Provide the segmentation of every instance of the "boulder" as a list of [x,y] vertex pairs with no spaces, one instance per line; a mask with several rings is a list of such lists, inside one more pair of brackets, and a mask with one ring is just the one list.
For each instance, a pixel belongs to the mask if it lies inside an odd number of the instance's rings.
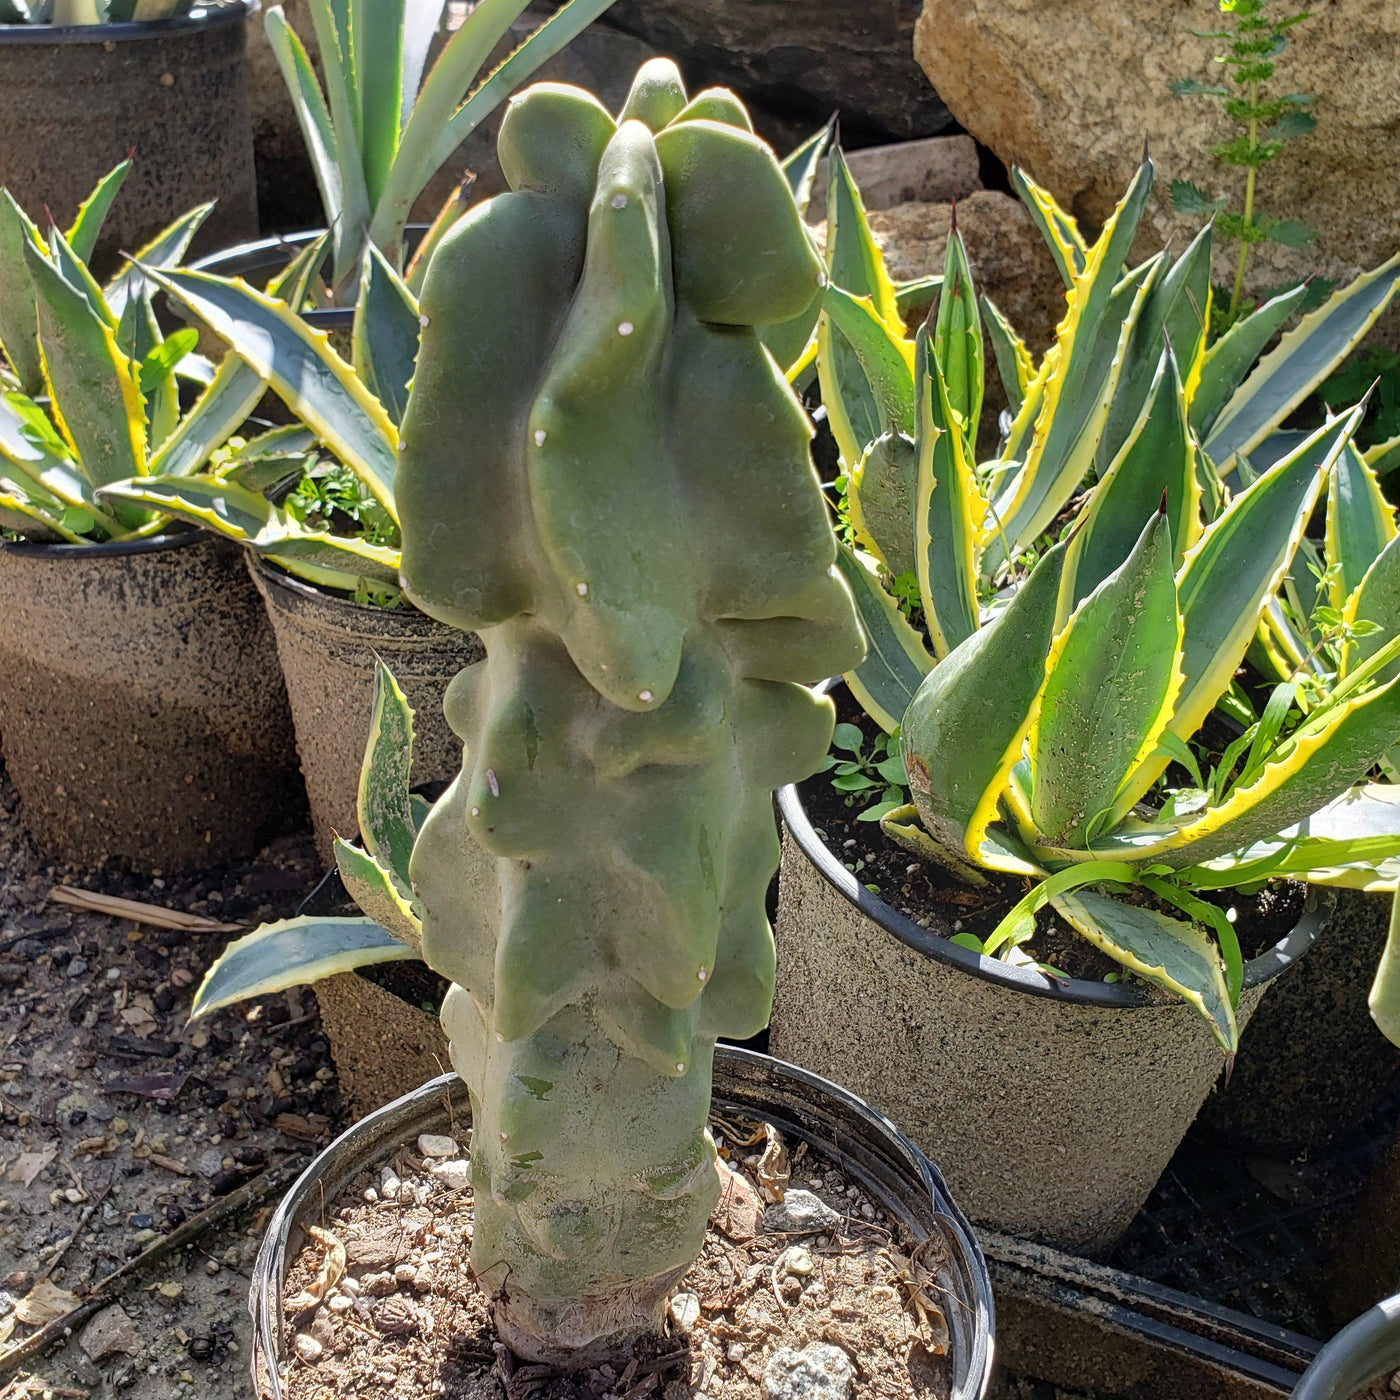
[[[1183,78],[1211,79],[1219,74],[1209,60],[1220,43],[1188,32],[1212,27],[1214,5],[1205,0],[1129,0],[1110,6],[1085,0],[925,0],[914,43],[915,55],[951,113],[1005,163],[1018,162],[1085,223],[1095,227],[1108,216],[1136,166],[1146,139],[1156,165],[1157,185],[1135,252],[1144,256],[1169,242],[1180,248],[1194,225],[1171,210],[1167,187],[1174,178],[1190,179],[1217,194],[1241,195],[1244,173],[1213,158],[1209,151],[1233,134],[1217,101],[1171,95],[1168,84]],[[1260,173],[1260,201],[1265,214],[1302,220],[1316,229],[1316,244],[1299,251],[1265,243],[1252,257],[1248,283],[1257,291],[1309,273],[1344,279],[1389,257],[1400,245],[1400,91],[1393,78],[1400,65],[1400,8],[1385,0],[1332,0],[1296,29],[1278,67],[1279,90],[1315,93],[1318,125]],[[1233,245],[1217,258],[1217,279],[1229,277]]]
[[680,62],[690,81],[731,85],[747,100],[816,126],[839,108],[847,142],[937,135],[952,125],[946,107],[922,79],[911,53],[911,40],[921,0],[883,0],[858,4],[847,0],[663,0],[616,0],[602,22],[639,36]]
[[[981,188],[979,153],[972,138],[962,134],[880,145],[845,153],[847,164],[861,192],[867,210],[888,208],[913,201],[938,203],[961,199]],[[814,220],[825,219],[827,166],[824,161],[816,174],[807,216]]]

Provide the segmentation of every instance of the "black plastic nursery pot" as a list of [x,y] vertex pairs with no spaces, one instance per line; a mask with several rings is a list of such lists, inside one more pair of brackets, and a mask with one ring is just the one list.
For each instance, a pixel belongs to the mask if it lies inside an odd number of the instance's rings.
[[[934,1146],[954,1192],[977,1224],[1092,1257],[1112,1247],[1149,1194],[1223,1068],[1220,1049],[1187,1004],[1130,984],[1054,978],[975,953],[950,941],[951,923],[939,913],[923,928],[869,892],[817,835],[794,786],[777,796],[785,826],[777,922],[778,972],[770,1039],[774,1053],[845,1084],[900,1122],[920,1145]],[[1332,913],[1332,892],[1314,889],[1297,925],[1280,942],[1246,964],[1238,1019],[1243,1030],[1271,982],[1305,954]]]
[[461,743],[448,726],[442,710],[443,693],[456,673],[485,656],[478,637],[441,624],[406,604],[393,608],[368,606],[294,578],[250,553],[247,567],[265,603],[285,681],[318,850],[327,863],[332,859],[334,835],[351,836],[359,830],[356,813],[359,776],[371,719],[376,659],[382,660],[394,674],[415,712],[413,782],[449,781],[461,767]]
[[201,532],[184,531],[137,541],[91,545],[0,543],[0,676],[0,741],[26,824],[41,846],[67,862],[93,867],[113,856],[144,872],[192,869],[250,854],[284,822],[288,806],[300,801],[291,719],[271,631],[236,548]]
[[[949,1329],[952,1376],[951,1400],[978,1400],[986,1394],[993,1360],[994,1310],[986,1266],[967,1221],[948,1192],[936,1167],[891,1123],[854,1096],[808,1072],[751,1051],[721,1046],[715,1055],[713,1101],[715,1112],[770,1121],[787,1140],[801,1142],[834,1166],[911,1232],[939,1243],[943,1259],[936,1280]],[[471,1118],[466,1086],[453,1075],[444,1075],[390,1104],[352,1127],[312,1161],[271,1218],[254,1269],[249,1301],[254,1323],[252,1370],[254,1389],[260,1400],[282,1400],[286,1358],[282,1312],[282,1282],[307,1225],[318,1223],[324,1210],[357,1174],[385,1159],[422,1133],[442,1131],[453,1119],[459,1125]]]
[[258,226],[251,122],[245,68],[245,27],[259,0],[231,0],[181,19],[85,26],[0,25],[0,184],[37,219],[47,204],[59,226],[66,227],[99,178],[134,151],[134,166],[109,215],[93,259],[98,273],[114,272],[122,252],[134,252],[155,233],[197,204],[217,199],[216,207],[198,236],[198,246],[217,247],[255,234]]
[[1370,1394],[1370,1382],[1380,1382],[1375,1393],[1393,1393],[1395,1387],[1385,1385],[1384,1380],[1390,1373],[1400,1371],[1400,1296],[1394,1296],[1377,1304],[1351,1322],[1322,1348],[1293,1392],[1293,1400],[1358,1400],[1364,1394]]

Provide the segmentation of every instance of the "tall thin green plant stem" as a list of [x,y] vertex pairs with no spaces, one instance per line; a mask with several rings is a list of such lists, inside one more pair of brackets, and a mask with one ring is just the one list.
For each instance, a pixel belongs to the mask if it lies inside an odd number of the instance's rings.
[[[1243,217],[1244,235],[1241,239],[1236,271],[1228,313],[1232,324],[1237,314],[1243,291],[1245,273],[1251,242],[1247,234],[1253,225],[1253,210],[1257,169],[1257,165],[1252,161],[1248,167]],[[1252,157],[1258,146],[1258,117],[1252,115],[1249,120],[1247,133],[1250,153]],[[1258,102],[1258,82],[1251,81],[1248,86],[1248,101],[1252,110]]]

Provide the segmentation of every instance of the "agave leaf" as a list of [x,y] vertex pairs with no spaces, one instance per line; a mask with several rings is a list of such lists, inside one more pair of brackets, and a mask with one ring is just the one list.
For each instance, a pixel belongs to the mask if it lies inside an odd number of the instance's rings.
[[421,83],[432,42],[440,24],[446,0],[418,0],[405,7],[401,86],[402,103],[398,126],[400,131],[405,128],[411,116]]
[[829,422],[847,470],[857,467],[870,443],[892,429],[913,437],[912,346],[882,321],[870,297],[857,297],[830,283],[823,296],[823,313],[818,324],[818,368]]
[[334,843],[334,852],[338,870],[346,889],[363,912],[396,937],[421,952],[422,930],[421,921],[392,873],[362,849],[337,837]]
[[1354,443],[1349,443],[1333,464],[1328,486],[1325,543],[1327,562],[1339,568],[1329,580],[1331,606],[1341,609],[1380,554],[1397,533],[1393,510],[1382,494],[1379,483]]
[[1041,840],[1053,846],[1089,846],[1098,827],[1116,824],[1115,805],[1125,778],[1155,749],[1182,681],[1180,663],[1181,621],[1178,613],[1170,527],[1165,514],[1153,513],[1124,563],[1085,598],[1050,647],[1043,687],[1034,707],[1028,743],[1031,772],[1031,813]]
[[981,414],[984,386],[984,350],[978,308],[978,300],[961,234],[953,226],[946,241],[943,280],[939,295],[933,343],[949,406],[959,417],[965,439],[974,443]]
[[1200,534],[1200,488],[1196,474],[1195,450],[1188,429],[1186,400],[1171,348],[1164,348],[1149,395],[1133,430],[1094,491],[1069,547],[1066,565],[1072,605],[1076,605],[1123,562],[1141,534],[1143,523],[1157,510],[1165,491],[1174,559],[1178,565]]
[[788,182],[800,215],[805,219],[810,204],[818,171],[831,146],[835,135],[836,119],[834,114],[824,126],[800,143],[780,164]]
[[1164,348],[1170,348],[1184,383],[1190,385],[1205,338],[1210,286],[1211,254],[1211,227],[1206,225],[1183,253],[1153,285],[1125,348],[1125,365],[1120,375],[1096,458],[1100,471],[1106,470],[1133,430],[1154,386]]
[[1056,910],[1083,936],[1119,964],[1181,996],[1204,1017],[1225,1053],[1233,1055],[1238,1047],[1238,1030],[1219,952],[1195,924],[1169,916],[1148,907],[1134,905],[1086,890],[1057,896],[1053,901]]
[[358,787],[358,820],[367,852],[387,869],[406,899],[413,897],[408,871],[415,833],[409,793],[413,740],[413,712],[397,681],[382,661],[377,661],[371,723]]
[[66,239],[75,255],[85,264],[90,260],[108,213],[117,194],[132,169],[132,162],[130,158],[119,164],[100,180],[90,195],[81,204],[73,223],[67,232]]
[[1026,660],[1047,655],[1055,633],[1065,548],[1058,544],[1043,557],[1007,606],[945,658],[925,677],[904,713],[901,728],[901,751],[919,813],[929,834],[959,860],[980,859],[987,829],[997,818],[997,803],[1011,768],[1020,756],[1044,674],[1042,666]]
[[[1090,469],[1123,365],[1125,346],[1162,264],[1157,259],[1120,278],[1120,273],[1151,186],[1151,164],[1145,161],[1104,229],[1070,294],[1068,311],[1058,330],[1056,354],[1045,359],[1049,369],[1033,435],[1023,465],[994,507],[1014,557],[1047,527]],[[989,542],[987,568],[994,570],[1010,560],[1003,557],[1004,547],[996,540]]]
[[38,326],[35,296],[25,256],[26,245],[42,250],[45,245],[39,232],[6,190],[0,189],[0,347],[15,373],[24,392],[33,395],[42,391],[43,379],[38,346]]
[[859,667],[844,678],[862,708],[889,734],[899,727],[906,708],[933,663],[920,638],[873,575],[873,560],[868,564],[843,545],[837,552],[837,565],[851,590],[867,641],[867,653]]
[[1322,307],[1304,317],[1258,365],[1225,405],[1205,436],[1203,447],[1208,457],[1219,466],[1236,454],[1247,454],[1328,377],[1367,333],[1400,289],[1400,253],[1383,265],[1357,278],[1346,288],[1334,294]]
[[1018,414],[1025,400],[1026,392],[1034,373],[1033,361],[1029,350],[1004,315],[989,298],[983,295],[981,303],[995,360],[1011,414]]
[[1398,887],[1393,899],[1387,939],[1368,1000],[1368,1005],[1372,1018],[1381,1031],[1393,1044],[1400,1045],[1400,889]]
[[303,916],[265,925],[229,944],[207,972],[195,996],[190,1015],[192,1020],[233,1004],[378,963],[417,958],[414,950],[369,919]]
[[1222,410],[1243,381],[1268,343],[1280,330],[1307,295],[1307,284],[1302,284],[1270,299],[1248,315],[1235,322],[1206,353],[1197,390],[1192,399],[1191,422],[1193,430],[1200,436],[1210,431]]
[[886,432],[868,446],[857,471],[848,476],[847,500],[848,510],[858,543],[878,560],[892,578],[917,575],[914,534],[915,500],[918,483],[918,461],[914,441],[900,432]]
[[184,477],[199,471],[208,461],[211,455],[241,428],[261,398],[266,386],[263,378],[236,355],[227,355],[212,382],[150,462],[150,475]]
[[393,484],[397,466],[396,431],[378,400],[361,384],[351,368],[330,347],[324,334],[313,331],[290,308],[242,284],[186,270],[151,273],[152,277],[199,316],[266,380],[296,415],[356,474],[396,521]]
[[977,630],[979,619],[977,588],[977,522],[985,514],[986,504],[977,485],[966,438],[946,388],[936,341],[924,326],[919,332],[916,344],[917,479],[914,506],[916,571],[922,604],[935,656],[941,660]]
[[57,227],[52,226],[48,238],[50,260],[59,273],[70,286],[84,296],[95,315],[114,329],[119,322],[105,301],[102,291],[85,264],[76,254]]
[[281,6],[273,6],[264,17],[265,32],[288,89],[312,164],[336,250],[336,278],[343,272],[349,245],[354,245],[354,257],[359,255],[358,240],[370,216],[350,99],[344,78],[342,48],[338,35],[321,33],[327,27],[319,4],[311,5],[335,106],[334,125],[311,62],[299,37],[287,23]]
[[1036,184],[1016,165],[1011,170],[1012,186],[1024,204],[1045,241],[1067,288],[1073,289],[1076,279],[1084,270],[1088,260],[1088,250],[1073,219],[1061,209],[1048,192]]
[[883,254],[871,231],[861,195],[839,145],[832,145],[829,158],[827,230],[827,270],[830,283],[855,297],[868,299],[876,316],[886,325],[892,337],[903,336],[903,323],[898,312],[896,291],[887,271]]
[[93,311],[82,294],[69,285],[38,249],[26,247],[25,255],[36,294],[45,377],[56,421],[73,450],[83,474],[94,487],[146,473],[144,409],[132,366],[118,348],[112,329]]
[[398,146],[404,107],[403,75],[405,29],[408,0],[381,0],[376,4],[358,4],[350,7],[351,51],[353,57],[364,175],[369,205],[372,209],[382,192]]
[[193,208],[180,216],[136,252],[133,260],[105,286],[103,294],[105,301],[120,322],[128,319],[128,301],[141,294],[148,302],[152,288],[142,268],[169,268],[178,266],[183,259],[195,235],[214,208],[212,201]]
[[376,247],[371,244],[366,247],[352,337],[353,362],[356,372],[382,404],[394,425],[402,422],[419,346],[420,321],[417,301]]

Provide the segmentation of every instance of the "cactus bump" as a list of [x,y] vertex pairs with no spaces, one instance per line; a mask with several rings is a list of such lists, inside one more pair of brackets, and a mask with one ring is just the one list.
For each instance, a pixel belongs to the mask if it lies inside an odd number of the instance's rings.
[[424,612],[482,635],[488,659],[455,678],[445,708],[465,747],[464,769],[424,824],[410,862],[428,963],[453,982],[442,1016],[474,1104],[475,1273],[496,1299],[497,1328],[517,1354],[558,1363],[604,1353],[657,1323],[669,1290],[699,1252],[719,1184],[707,1122],[715,1038],[752,1036],[769,1018],[775,956],[763,898],[779,857],[771,790],[817,769],[831,737],[833,708],[804,685],[857,664],[864,645],[808,451],[808,421],[754,329],[801,313],[823,282],[780,167],[731,93],[714,89],[689,100],[674,65],[659,59],[642,67],[619,119],[579,89],[542,83],[511,102],[498,141],[510,191],[469,212],[438,249],[424,284],[422,349],[405,419],[398,485],[406,592]]

